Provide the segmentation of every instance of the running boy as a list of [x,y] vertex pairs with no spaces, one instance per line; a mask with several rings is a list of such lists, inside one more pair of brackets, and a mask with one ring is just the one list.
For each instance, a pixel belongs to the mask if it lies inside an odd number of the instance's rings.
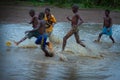
[[50,57],[54,56],[52,55],[54,54],[50,54],[47,50],[46,47],[47,43],[46,45],[47,36],[45,32],[46,26],[45,28],[46,24],[46,21],[44,19],[44,13],[42,12],[40,13],[38,18],[39,18],[38,26],[32,30],[26,32],[28,33],[37,32],[35,31],[39,32],[39,36],[38,36],[36,41],[34,42],[39,45],[40,43],[41,47],[41,48],[45,54],[45,56]]
[[72,27],[70,31],[64,36],[63,41],[62,50],[63,52],[66,45],[67,39],[73,35],[74,33],[75,38],[77,43],[84,47],[86,46],[80,41],[78,33],[79,31],[78,30],[78,26],[80,26],[83,22],[83,21],[79,15],[78,12],[79,7],[77,5],[73,5],[72,8],[72,10],[74,14],[71,20],[69,17],[66,18],[70,21],[71,21],[71,25]]
[[109,35],[109,37],[112,41],[114,44],[115,42],[112,36],[112,18],[109,16],[110,12],[109,10],[105,10],[105,17],[103,18],[104,20],[102,32],[100,33],[97,40],[95,40],[95,42],[99,42],[101,38],[102,35],[104,34]]
[[56,22],[56,20],[53,14],[52,15],[49,8],[45,8],[45,19],[47,23],[46,24],[46,32],[50,38],[50,36],[53,30],[53,26]]
[[49,8],[45,8],[45,18],[44,18],[46,21],[46,32],[49,38],[49,42],[47,42],[48,46],[48,48],[52,51],[53,51],[52,44],[50,41],[50,37],[53,30],[54,25],[56,22],[56,20],[53,14],[52,15]]
[[[28,24],[32,24],[32,27],[35,28],[37,27],[38,23],[38,17],[35,16],[35,12],[32,8],[29,12],[29,14],[32,18],[31,22]],[[17,46],[18,45],[22,42],[28,38],[29,38],[29,39],[33,37],[36,37],[40,34],[36,31],[34,32],[30,32],[26,34],[26,36],[19,41],[17,43],[16,41],[14,42]],[[26,32],[25,31],[25,33],[26,33]]]

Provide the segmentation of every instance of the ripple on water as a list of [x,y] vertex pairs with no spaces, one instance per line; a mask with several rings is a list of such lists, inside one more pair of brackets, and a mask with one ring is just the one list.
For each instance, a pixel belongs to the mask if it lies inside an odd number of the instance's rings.
[[[17,41],[21,39],[25,35],[24,32],[31,29],[31,25],[25,24],[26,23],[20,24],[0,24],[1,28],[0,29],[0,47],[1,45],[0,54],[0,62],[1,60],[0,69],[0,76],[2,76],[1,80],[14,80],[12,79],[19,80],[33,80],[31,79],[38,80],[66,80],[111,80],[115,79],[118,80],[120,72],[119,69],[120,63],[119,65],[120,57],[119,59],[120,47],[119,40],[120,42],[120,35],[119,33],[120,29],[119,25],[113,25],[113,37],[115,38],[116,42],[115,44],[112,44],[111,40],[108,39],[110,38],[104,35],[102,38],[100,43],[94,43],[93,41],[97,38],[99,33],[101,32],[101,28],[102,24],[86,23],[80,26],[79,29],[79,35],[81,40],[86,44],[88,49],[86,49],[77,44],[73,36],[67,41],[67,45],[64,52],[61,52],[62,40],[65,35],[70,29],[70,23],[62,22],[55,24],[54,29],[51,38],[49,39],[53,41],[54,45],[53,44],[54,52],[56,53],[55,57],[49,58],[51,57],[45,57],[43,52],[41,51],[40,47],[34,44],[35,38],[33,38],[30,40],[26,40],[25,42],[21,43],[19,47],[15,46],[13,42],[11,46],[9,47],[5,46],[5,42],[8,41],[12,41],[16,40]],[[66,61],[62,61],[59,59],[60,55],[60,54],[67,59]]]

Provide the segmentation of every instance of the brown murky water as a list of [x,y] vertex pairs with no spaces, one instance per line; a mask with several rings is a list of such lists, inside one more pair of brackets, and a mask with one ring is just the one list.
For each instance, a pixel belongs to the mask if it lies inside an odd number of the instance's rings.
[[[23,37],[24,37],[24,32],[31,29],[31,25],[25,24],[26,23],[18,24],[0,24],[0,75],[0,80],[119,80],[120,72],[120,57],[120,33],[120,25],[113,25],[113,36],[115,39],[117,43],[113,44],[112,43],[108,36],[103,36],[100,43],[94,43],[93,40],[95,40],[101,30],[100,26],[103,24],[93,24],[95,23],[87,24],[88,23],[84,24],[80,27],[80,37],[83,41],[88,47],[92,51],[85,49],[79,45],[75,42],[74,36],[73,36],[68,40],[66,48],[64,52],[61,52],[62,40],[63,37],[70,28],[70,24],[62,22],[63,23],[58,23],[55,25],[53,33],[50,39],[53,41],[54,45],[54,52],[57,54],[53,57],[45,57],[44,54],[38,46],[34,44],[35,38],[30,39],[32,40],[27,40],[19,45],[20,46],[16,46],[12,43],[13,44],[9,47],[5,45],[6,41],[11,41],[15,40],[17,41]],[[67,59],[66,61],[61,61],[59,55],[61,55]]]

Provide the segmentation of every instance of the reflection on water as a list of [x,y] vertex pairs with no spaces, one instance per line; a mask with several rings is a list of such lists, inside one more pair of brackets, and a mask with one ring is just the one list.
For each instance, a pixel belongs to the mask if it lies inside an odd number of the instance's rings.
[[[63,23],[57,23],[54,28],[54,30],[50,39],[53,41],[54,45],[54,49],[56,56],[51,58],[47,57],[44,56],[44,54],[38,46],[34,44],[35,38],[32,38],[30,41],[29,39],[22,43],[17,47],[12,42],[12,46],[8,47],[5,44],[6,41],[12,41],[16,40],[17,41],[24,37],[24,31],[32,29],[31,25],[25,24],[0,24],[0,47],[1,45],[0,52],[0,80],[118,80],[120,75],[120,62],[119,64],[120,58],[120,41],[120,25],[113,25],[113,36],[115,39],[117,43],[113,44],[112,43],[106,35],[103,36],[100,43],[95,43],[93,42],[97,37],[101,30],[101,25],[103,24],[92,24],[94,23],[88,24],[86,23],[79,27],[80,30],[79,33],[81,40],[92,50],[91,52],[85,49],[76,43],[76,42],[73,35],[68,41],[65,51],[66,52],[61,52],[62,40],[62,39],[66,33],[67,33],[70,28],[70,24],[62,22]],[[61,54],[63,53],[67,58],[69,60],[64,62],[59,60],[59,56],[57,54]],[[99,58],[98,58],[101,54],[102,56],[103,57]],[[27,47],[33,47],[31,48],[25,48]]]

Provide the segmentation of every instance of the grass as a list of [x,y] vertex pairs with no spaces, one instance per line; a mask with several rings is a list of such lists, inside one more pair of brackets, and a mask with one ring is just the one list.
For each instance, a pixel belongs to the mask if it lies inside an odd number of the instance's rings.
[[40,6],[51,5],[48,3],[40,2],[36,1],[32,0],[34,1],[22,1],[16,0],[14,1],[2,1],[1,0],[0,5],[15,5],[28,6],[37,6],[35,7]]

